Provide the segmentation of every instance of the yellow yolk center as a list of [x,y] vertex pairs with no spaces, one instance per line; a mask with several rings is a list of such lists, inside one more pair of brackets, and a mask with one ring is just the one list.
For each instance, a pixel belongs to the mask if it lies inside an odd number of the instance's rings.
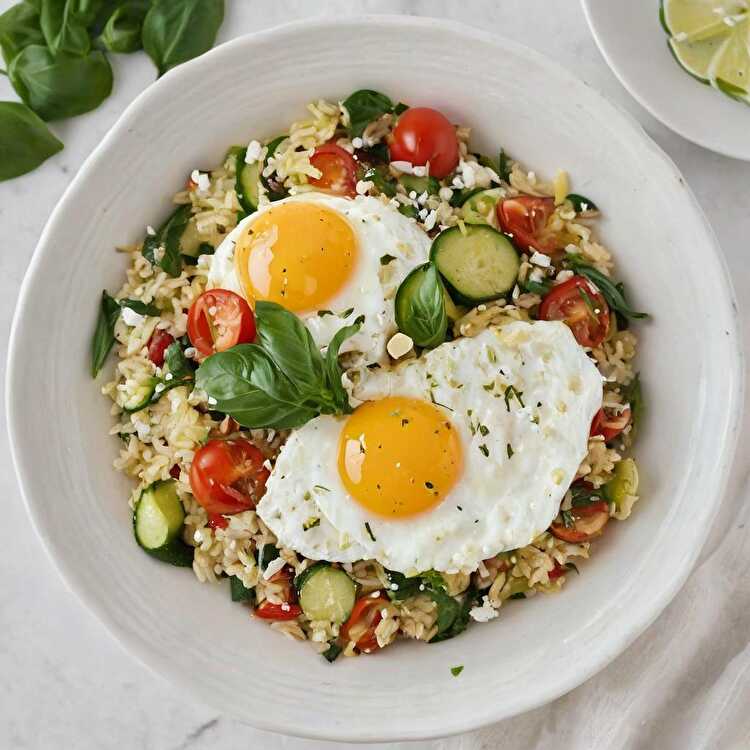
[[357,258],[357,246],[354,233],[348,222],[337,212],[316,204],[299,202],[282,204],[271,208],[259,216],[239,238],[235,253],[235,267],[244,293],[252,306],[257,299],[275,302],[294,312],[304,312],[319,309],[342,289],[351,277]]
[[370,511],[384,517],[407,517],[424,511],[440,503],[452,489],[462,469],[462,456],[459,436],[449,420],[432,404],[421,400],[401,397],[392,397],[360,405],[347,420],[341,434],[338,451],[338,469],[345,487],[355,500]]

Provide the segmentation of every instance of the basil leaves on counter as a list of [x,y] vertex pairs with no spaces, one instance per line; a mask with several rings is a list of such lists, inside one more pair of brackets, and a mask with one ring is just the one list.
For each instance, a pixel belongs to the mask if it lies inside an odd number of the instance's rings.
[[43,121],[24,104],[17,102],[0,102],[0,181],[19,176],[32,170],[63,148],[63,144],[51,133]]
[[347,394],[341,383],[341,370],[338,364],[338,351],[344,340],[359,330],[359,323],[342,328],[331,341],[324,359],[308,331],[297,316],[274,303],[259,301],[256,306],[256,323],[258,330],[258,343],[238,345],[209,357],[201,364],[196,373],[196,385],[208,395],[215,409],[229,415],[245,427],[287,429],[301,426],[319,414],[349,413],[350,409]]
[[149,9],[149,0],[128,0],[117,7],[107,21],[97,42],[107,50],[114,53],[129,53],[137,51],[143,47],[142,38],[142,29],[145,17]]

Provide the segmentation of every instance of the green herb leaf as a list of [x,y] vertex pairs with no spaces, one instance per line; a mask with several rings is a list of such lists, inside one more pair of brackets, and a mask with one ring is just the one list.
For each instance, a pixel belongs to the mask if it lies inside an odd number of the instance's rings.
[[160,76],[179,64],[203,54],[213,46],[224,17],[224,0],[154,0],[153,5],[146,15],[143,25],[142,35],[143,47],[156,66]]
[[452,207],[460,207],[473,196],[484,191],[485,188],[477,187],[477,188],[454,190],[453,194],[449,202]]
[[451,674],[455,677],[459,676],[464,669],[464,665],[458,665],[460,666],[455,666],[451,668]]
[[621,394],[625,403],[629,403],[631,411],[632,434],[637,429],[643,418],[645,410],[645,406],[640,379],[640,375],[636,374],[629,384],[621,388]]
[[280,551],[274,544],[266,543],[261,546],[258,552],[258,565],[261,571],[265,571],[269,563],[280,556]]
[[132,53],[142,48],[142,29],[144,20],[149,8],[149,0],[128,0],[115,10],[109,18],[98,40],[101,45],[110,52],[119,53]]
[[342,647],[335,642],[331,642],[328,649],[321,654],[328,662],[333,663],[338,657],[342,651]]
[[400,204],[398,208],[399,213],[400,213],[408,218],[412,218],[416,220],[418,217],[418,211],[416,207],[411,204]]
[[[194,375],[194,363],[186,357],[183,349],[179,342],[175,341],[167,347],[164,357],[164,361],[173,379],[183,379],[188,378],[192,379]],[[170,383],[172,380],[166,382]]]
[[26,104],[45,120],[54,120],[76,116],[96,108],[110,94],[112,87],[112,70],[104,54],[99,51],[93,51],[84,56],[56,56],[45,46],[31,45],[24,48],[12,61],[8,69],[8,75],[16,91]]
[[178,207],[154,235],[147,236],[143,244],[142,255],[153,265],[157,265],[173,277],[178,277],[182,270],[182,259],[180,251],[180,241],[192,214],[191,206],[186,204]]
[[584,262],[576,254],[567,254],[567,264],[579,274],[586,277],[599,289],[606,300],[610,308],[614,310],[626,318],[638,319],[650,317],[647,313],[633,311],[626,302],[623,290],[622,284],[616,284],[609,278],[592,266]]
[[396,186],[396,181],[386,172],[385,168],[380,166],[370,168],[365,171],[364,178],[366,180],[372,181],[376,189],[381,193],[389,197],[394,197],[397,191]]
[[376,538],[373,533],[370,525],[369,522],[365,522],[365,528],[369,536],[373,542],[377,542]]
[[527,278],[525,281],[519,282],[519,285],[523,291],[541,296],[542,297],[546,296],[553,287],[553,282],[550,280],[544,280],[540,282],[533,281]]
[[586,507],[594,503],[601,502],[604,496],[603,490],[590,489],[584,484],[573,484],[570,489],[572,497],[571,502],[571,507],[578,508]]
[[499,166],[498,175],[504,182],[509,182],[510,176],[512,169],[512,163],[505,151],[501,148],[499,155]]
[[5,63],[9,65],[15,56],[28,46],[33,45],[45,45],[45,39],[40,28],[40,18],[39,9],[29,0],[15,4],[0,16],[0,45]]
[[432,642],[445,639],[445,634],[450,631],[461,611],[461,606],[455,598],[442,591],[433,590],[426,591],[437,605],[437,616],[436,620],[437,632],[431,641]]
[[154,304],[147,304],[140,300],[132,299],[123,299],[119,301],[119,305],[123,308],[129,308],[140,315],[157,317],[161,314],[159,309]]
[[353,92],[343,103],[349,115],[350,123],[348,131],[351,138],[361,136],[367,125],[376,120],[384,114],[392,112],[394,107],[393,102],[385,95],[373,90],[364,89]]
[[355,334],[360,330],[363,317],[356,320],[354,324],[340,328],[332,339],[327,350],[324,364],[328,387],[333,395],[335,409],[339,413],[350,413],[351,409],[348,395],[341,382],[342,371],[339,365],[338,359],[340,347],[345,340]]
[[380,257],[380,262],[381,266],[383,266],[388,265],[391,261],[396,260],[396,256],[388,255],[390,254],[386,254]]
[[445,305],[445,292],[437,269],[433,263],[429,262],[415,269],[404,280],[397,291],[396,306],[396,321],[400,330],[411,338],[416,345],[423,347],[434,347],[444,342],[446,336],[448,321]]
[[90,42],[87,26],[93,19],[93,14],[90,14],[91,6],[87,1],[83,3],[78,0],[41,0],[40,7],[40,27],[46,41],[46,45],[53,56],[63,55],[86,56],[90,49]]
[[470,620],[470,611],[482,595],[472,586],[464,593],[462,602],[458,604],[454,619],[448,627],[442,630],[438,626],[438,631],[434,637],[430,640],[430,643],[440,642],[455,637],[464,631],[468,625]]
[[252,588],[246,588],[241,579],[233,575],[229,577],[230,585],[231,600],[235,602],[248,602],[253,603],[255,600],[255,590]]
[[51,133],[43,121],[24,104],[17,102],[0,102],[0,181],[17,177],[34,169],[63,148],[63,144]]
[[121,311],[120,304],[105,291],[103,293],[92,343],[92,376],[96,377],[100,371],[115,341],[114,328]]
[[571,193],[567,195],[565,200],[570,201],[573,206],[574,210],[578,213],[594,211],[598,211],[598,208],[596,204],[588,198],[579,194]]

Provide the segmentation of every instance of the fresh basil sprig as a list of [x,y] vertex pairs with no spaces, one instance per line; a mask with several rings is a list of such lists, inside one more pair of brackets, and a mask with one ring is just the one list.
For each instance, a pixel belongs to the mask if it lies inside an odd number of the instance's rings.
[[321,355],[309,332],[296,316],[275,303],[261,301],[256,304],[256,322],[258,329],[258,343],[240,345],[208,357],[196,371],[196,385],[215,401],[215,409],[231,416],[245,427],[285,429],[298,427],[320,414],[348,413],[350,409],[346,392],[341,384],[341,371],[337,361],[339,349],[344,340],[359,330],[360,322],[340,330],[329,345],[325,360]]
[[96,377],[101,369],[115,341],[114,329],[121,310],[120,304],[105,291],[103,291],[96,326],[92,343],[92,376]]
[[132,53],[142,48],[142,26],[150,5],[149,0],[128,0],[116,8],[107,21],[97,42],[110,52],[119,53]]
[[9,65],[13,58],[26,47],[32,45],[45,45],[45,39],[40,27],[40,15],[38,5],[30,0],[26,0],[13,6],[0,16],[0,45],[5,63]]
[[0,181],[19,176],[34,169],[47,159],[62,149],[63,145],[49,130],[43,121],[24,104],[17,102],[0,102]]
[[140,300],[126,298],[119,301],[120,308],[128,308],[140,315],[149,316],[160,316],[160,310],[154,305],[145,303]]
[[157,265],[173,277],[179,276],[182,270],[182,259],[180,251],[180,241],[190,218],[192,213],[189,203],[178,207],[168,218],[154,235],[148,235],[143,243],[142,254],[152,265]]
[[92,3],[79,0],[41,0],[40,9],[40,27],[45,38],[46,44],[53,56],[62,55],[85,56],[90,50],[90,39],[86,26],[93,21],[95,10]]
[[400,285],[396,298],[396,322],[400,330],[411,338],[416,345],[423,347],[434,347],[444,342],[447,330],[448,321],[445,305],[445,292],[437,269],[433,263],[429,262],[412,271]]
[[625,300],[623,283],[617,284],[595,268],[583,261],[574,254],[567,254],[567,265],[579,274],[589,279],[602,293],[610,307],[625,318],[634,319],[640,319],[649,317],[649,313],[633,311]]
[[159,77],[172,68],[209,50],[213,46],[224,17],[224,0],[155,0],[144,19],[142,34],[143,47],[156,66]]
[[575,193],[571,193],[566,196],[565,200],[570,202],[577,213],[581,213],[598,211],[598,207],[595,203],[585,196]]
[[[367,126],[385,114],[393,112],[396,107],[390,98],[379,92],[367,89],[362,89],[354,92],[342,103],[349,115],[350,122],[348,131],[351,138],[361,136]],[[398,105],[399,113],[403,111],[403,105]]]

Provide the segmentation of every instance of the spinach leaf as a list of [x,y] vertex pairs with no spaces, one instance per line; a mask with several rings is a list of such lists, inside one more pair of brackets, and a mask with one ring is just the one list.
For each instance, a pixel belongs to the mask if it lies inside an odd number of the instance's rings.
[[51,133],[44,122],[24,104],[19,102],[0,102],[0,181],[10,179],[31,171],[63,148],[63,144]]
[[331,642],[328,649],[321,654],[327,661],[331,663],[336,660],[343,650],[341,646],[334,642]]
[[96,377],[100,371],[115,341],[114,329],[121,310],[119,303],[104,290],[101,302],[92,344],[92,376]]
[[419,347],[434,347],[444,342],[448,323],[443,286],[436,267],[430,262],[411,272],[401,284],[396,296],[396,321],[400,330],[411,338]]
[[337,413],[351,413],[348,395],[341,381],[342,372],[338,360],[339,352],[341,345],[345,340],[359,331],[365,316],[360,316],[352,325],[340,328],[330,342],[327,350],[324,364],[328,387],[333,395],[335,409]]
[[82,57],[62,56],[56,58],[48,48],[40,45],[29,45],[12,60],[8,70],[8,75],[16,91],[26,104],[45,120],[53,120],[76,116],[95,108],[110,94],[112,87],[112,70],[103,52],[94,51]]
[[645,408],[640,379],[640,375],[636,374],[635,376],[627,386],[622,387],[621,392],[623,401],[630,404],[632,429],[635,430],[643,419]]
[[408,577],[399,572],[386,570],[386,575],[390,584],[387,594],[393,600],[400,601],[415,595],[419,593],[419,586],[423,584],[420,576]]
[[141,315],[148,316],[160,316],[160,311],[154,304],[146,304],[140,300],[132,299],[123,299],[119,301],[119,305],[123,308],[128,308]]
[[180,252],[180,240],[192,214],[191,207],[188,203],[178,207],[154,235],[149,235],[144,242],[142,250],[143,256],[153,265],[157,265],[173,277],[179,276],[182,269],[182,258]]
[[[457,607],[452,622],[442,629],[440,627],[440,619],[438,616],[438,631],[429,642],[434,643],[450,639],[463,632],[469,624],[470,618],[470,611],[480,597],[480,593],[472,586],[463,594],[463,600],[461,604],[456,603]],[[443,622],[447,621],[448,612],[445,612]],[[438,602],[438,607],[440,611],[440,605]]]
[[233,575],[229,577],[230,583],[230,590],[231,600],[234,602],[248,602],[253,603],[255,600],[255,590],[252,588],[246,588],[241,579]]
[[624,295],[624,288],[622,284],[616,284],[610,279],[595,268],[581,260],[577,255],[567,254],[567,263],[573,270],[589,279],[602,293],[611,309],[615,311],[626,318],[638,319],[650,317],[647,313],[633,311],[626,302]]
[[473,196],[481,192],[485,189],[477,186],[476,188],[467,188],[459,190],[454,190],[453,194],[449,202],[452,207],[460,207]]
[[141,32],[144,20],[149,7],[149,0],[128,0],[111,14],[98,40],[103,47],[111,52],[118,53],[131,53],[142,48]]
[[536,294],[543,297],[552,289],[553,283],[551,280],[545,279],[539,282],[530,280],[528,278],[524,281],[519,282],[519,286],[526,292]]
[[156,65],[159,77],[177,65],[198,56],[212,48],[224,17],[224,0],[155,0],[144,20],[142,34],[143,47]]
[[446,634],[450,631],[461,611],[461,606],[456,599],[441,591],[429,590],[428,592],[430,596],[437,605],[437,617],[436,622],[437,628],[437,632],[431,640],[433,642],[446,639]]
[[592,201],[586,197],[579,194],[571,193],[566,196],[566,200],[571,202],[575,211],[578,213],[590,211],[598,211],[597,205]]
[[350,123],[348,130],[349,134],[352,138],[361,136],[367,125],[376,120],[384,114],[392,112],[394,105],[390,98],[374,90],[362,89],[352,93],[343,103],[349,115]]
[[179,342],[175,341],[166,348],[164,359],[169,371],[173,375],[173,379],[179,379],[192,378],[194,374],[194,366],[191,360],[187,359],[183,349]]
[[39,26],[40,20],[39,11],[32,3],[25,1],[16,4],[0,16],[0,45],[5,63],[9,65],[14,57],[26,47],[32,45],[45,45],[45,40]]

